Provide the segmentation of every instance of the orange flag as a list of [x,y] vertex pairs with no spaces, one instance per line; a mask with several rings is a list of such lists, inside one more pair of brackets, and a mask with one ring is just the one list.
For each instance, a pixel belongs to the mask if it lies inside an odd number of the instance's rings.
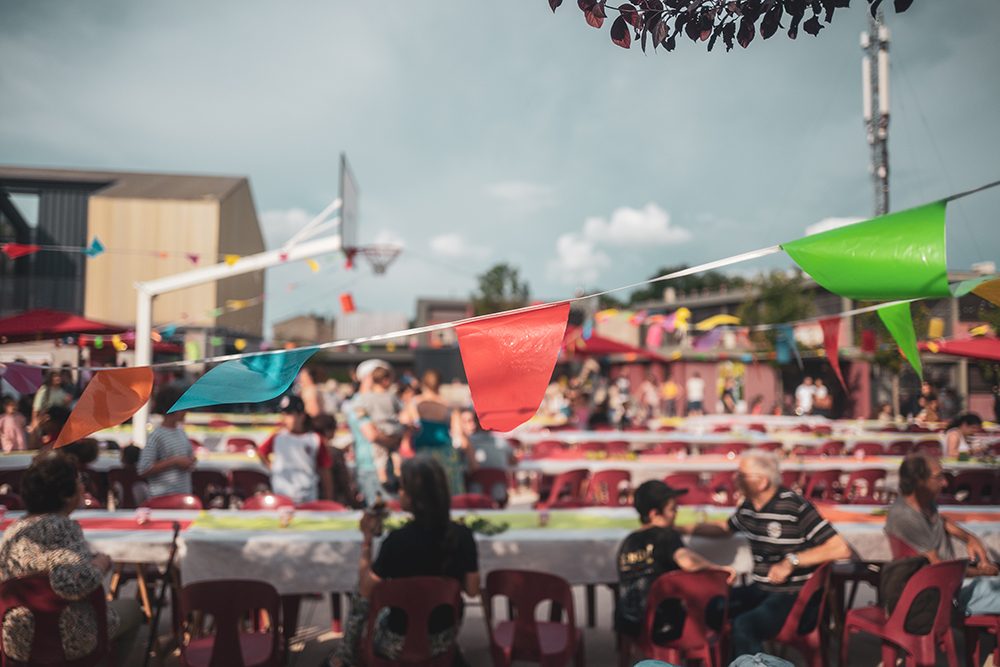
[[97,371],[80,398],[54,444],[55,448],[61,447],[101,430],[123,423],[148,401],[153,387],[153,373],[151,368],[146,366],[131,368],[122,368]]
[[847,391],[846,384],[842,375],[839,359],[839,343],[840,321],[840,317],[833,317],[820,320],[820,324],[824,338],[824,347],[827,358],[843,388]]
[[508,432],[531,418],[536,412],[543,398],[559,354],[569,314],[569,302],[535,310],[490,318],[458,326],[456,330],[462,359],[476,411],[483,428]]

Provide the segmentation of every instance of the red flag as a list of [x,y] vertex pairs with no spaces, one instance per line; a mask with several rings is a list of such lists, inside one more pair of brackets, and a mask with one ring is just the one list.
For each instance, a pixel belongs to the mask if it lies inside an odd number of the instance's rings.
[[826,356],[843,388],[847,391],[846,384],[842,375],[839,360],[839,334],[841,321],[839,317],[823,319],[819,322],[822,329]]
[[487,430],[509,431],[531,418],[538,409],[550,380],[564,336],[569,312],[569,303],[565,302],[540,309],[490,318],[458,326],[457,333],[460,350],[474,405],[481,424]]
[[876,335],[874,330],[867,329],[862,331],[861,340],[861,352],[871,354],[876,351],[877,347]]
[[2,245],[2,251],[6,256],[12,260],[38,252],[40,250],[40,246],[36,245],[13,243],[7,243]]
[[153,384],[153,371],[148,365],[132,368],[122,368],[97,371],[79,399],[68,420],[60,432],[54,444],[56,448],[66,445],[101,430],[123,423],[144,405],[149,399]]

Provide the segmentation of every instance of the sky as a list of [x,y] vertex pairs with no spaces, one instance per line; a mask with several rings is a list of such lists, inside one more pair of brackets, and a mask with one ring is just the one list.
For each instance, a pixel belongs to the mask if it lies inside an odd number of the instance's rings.
[[[835,220],[869,218],[874,205],[861,107],[860,32],[866,27],[865,2],[856,0],[816,37],[779,35],[727,53],[682,40],[672,53],[621,49],[611,43],[607,30],[590,29],[572,1],[553,14],[545,0],[493,3],[446,0],[422,4],[238,1],[139,3],[123,0],[67,3],[50,0],[0,0],[0,164],[240,175],[249,177],[266,241],[275,248],[336,197],[339,154],[346,151],[361,190],[359,236],[364,243],[400,243],[404,252],[382,277],[362,265],[349,273],[337,257],[322,257],[318,274],[301,264],[268,271],[266,317],[270,323],[298,313],[338,314],[338,293],[350,291],[359,311],[414,313],[417,297],[467,297],[476,287],[476,276],[500,261],[517,266],[536,299],[554,299],[643,280],[660,267],[709,261],[793,239]],[[1000,178],[1000,76],[1000,4],[992,0],[916,0],[907,13],[886,15],[891,41],[890,203],[896,211]],[[1000,258],[999,188],[948,207],[948,255],[951,269]],[[733,267],[742,274],[792,265],[783,255]]]

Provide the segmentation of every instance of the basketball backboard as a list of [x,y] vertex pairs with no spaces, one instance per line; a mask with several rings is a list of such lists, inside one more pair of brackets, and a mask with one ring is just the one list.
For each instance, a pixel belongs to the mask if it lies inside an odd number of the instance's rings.
[[340,172],[339,195],[341,202],[340,216],[341,220],[340,227],[341,243],[346,255],[352,249],[356,248],[358,244],[357,228],[358,220],[358,208],[360,192],[353,173],[350,168],[345,152],[340,155]]

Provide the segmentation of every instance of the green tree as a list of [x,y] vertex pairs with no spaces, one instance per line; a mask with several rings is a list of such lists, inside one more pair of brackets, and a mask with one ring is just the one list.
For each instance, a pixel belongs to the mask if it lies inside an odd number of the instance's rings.
[[[718,272],[709,271],[683,277],[673,280],[650,283],[633,291],[629,296],[628,305],[632,306],[645,302],[662,300],[663,291],[667,287],[672,287],[678,292],[690,292],[703,290],[718,291],[722,286],[733,287],[740,287],[746,284],[745,279],[726,275]],[[675,266],[662,267],[648,278],[652,279],[689,268],[686,264]]]
[[[805,289],[805,278],[801,272],[790,273],[775,270],[757,279],[751,284],[757,291],[757,295],[742,305],[736,313],[744,326],[767,324],[789,323],[810,317],[814,314],[813,294]],[[766,330],[751,333],[751,338],[756,345],[774,347],[776,338],[776,330]]]
[[494,266],[484,273],[478,276],[478,291],[472,295],[474,311],[476,315],[488,314],[520,307],[527,305],[529,298],[529,284],[521,281],[518,269],[506,263],[501,263]]

